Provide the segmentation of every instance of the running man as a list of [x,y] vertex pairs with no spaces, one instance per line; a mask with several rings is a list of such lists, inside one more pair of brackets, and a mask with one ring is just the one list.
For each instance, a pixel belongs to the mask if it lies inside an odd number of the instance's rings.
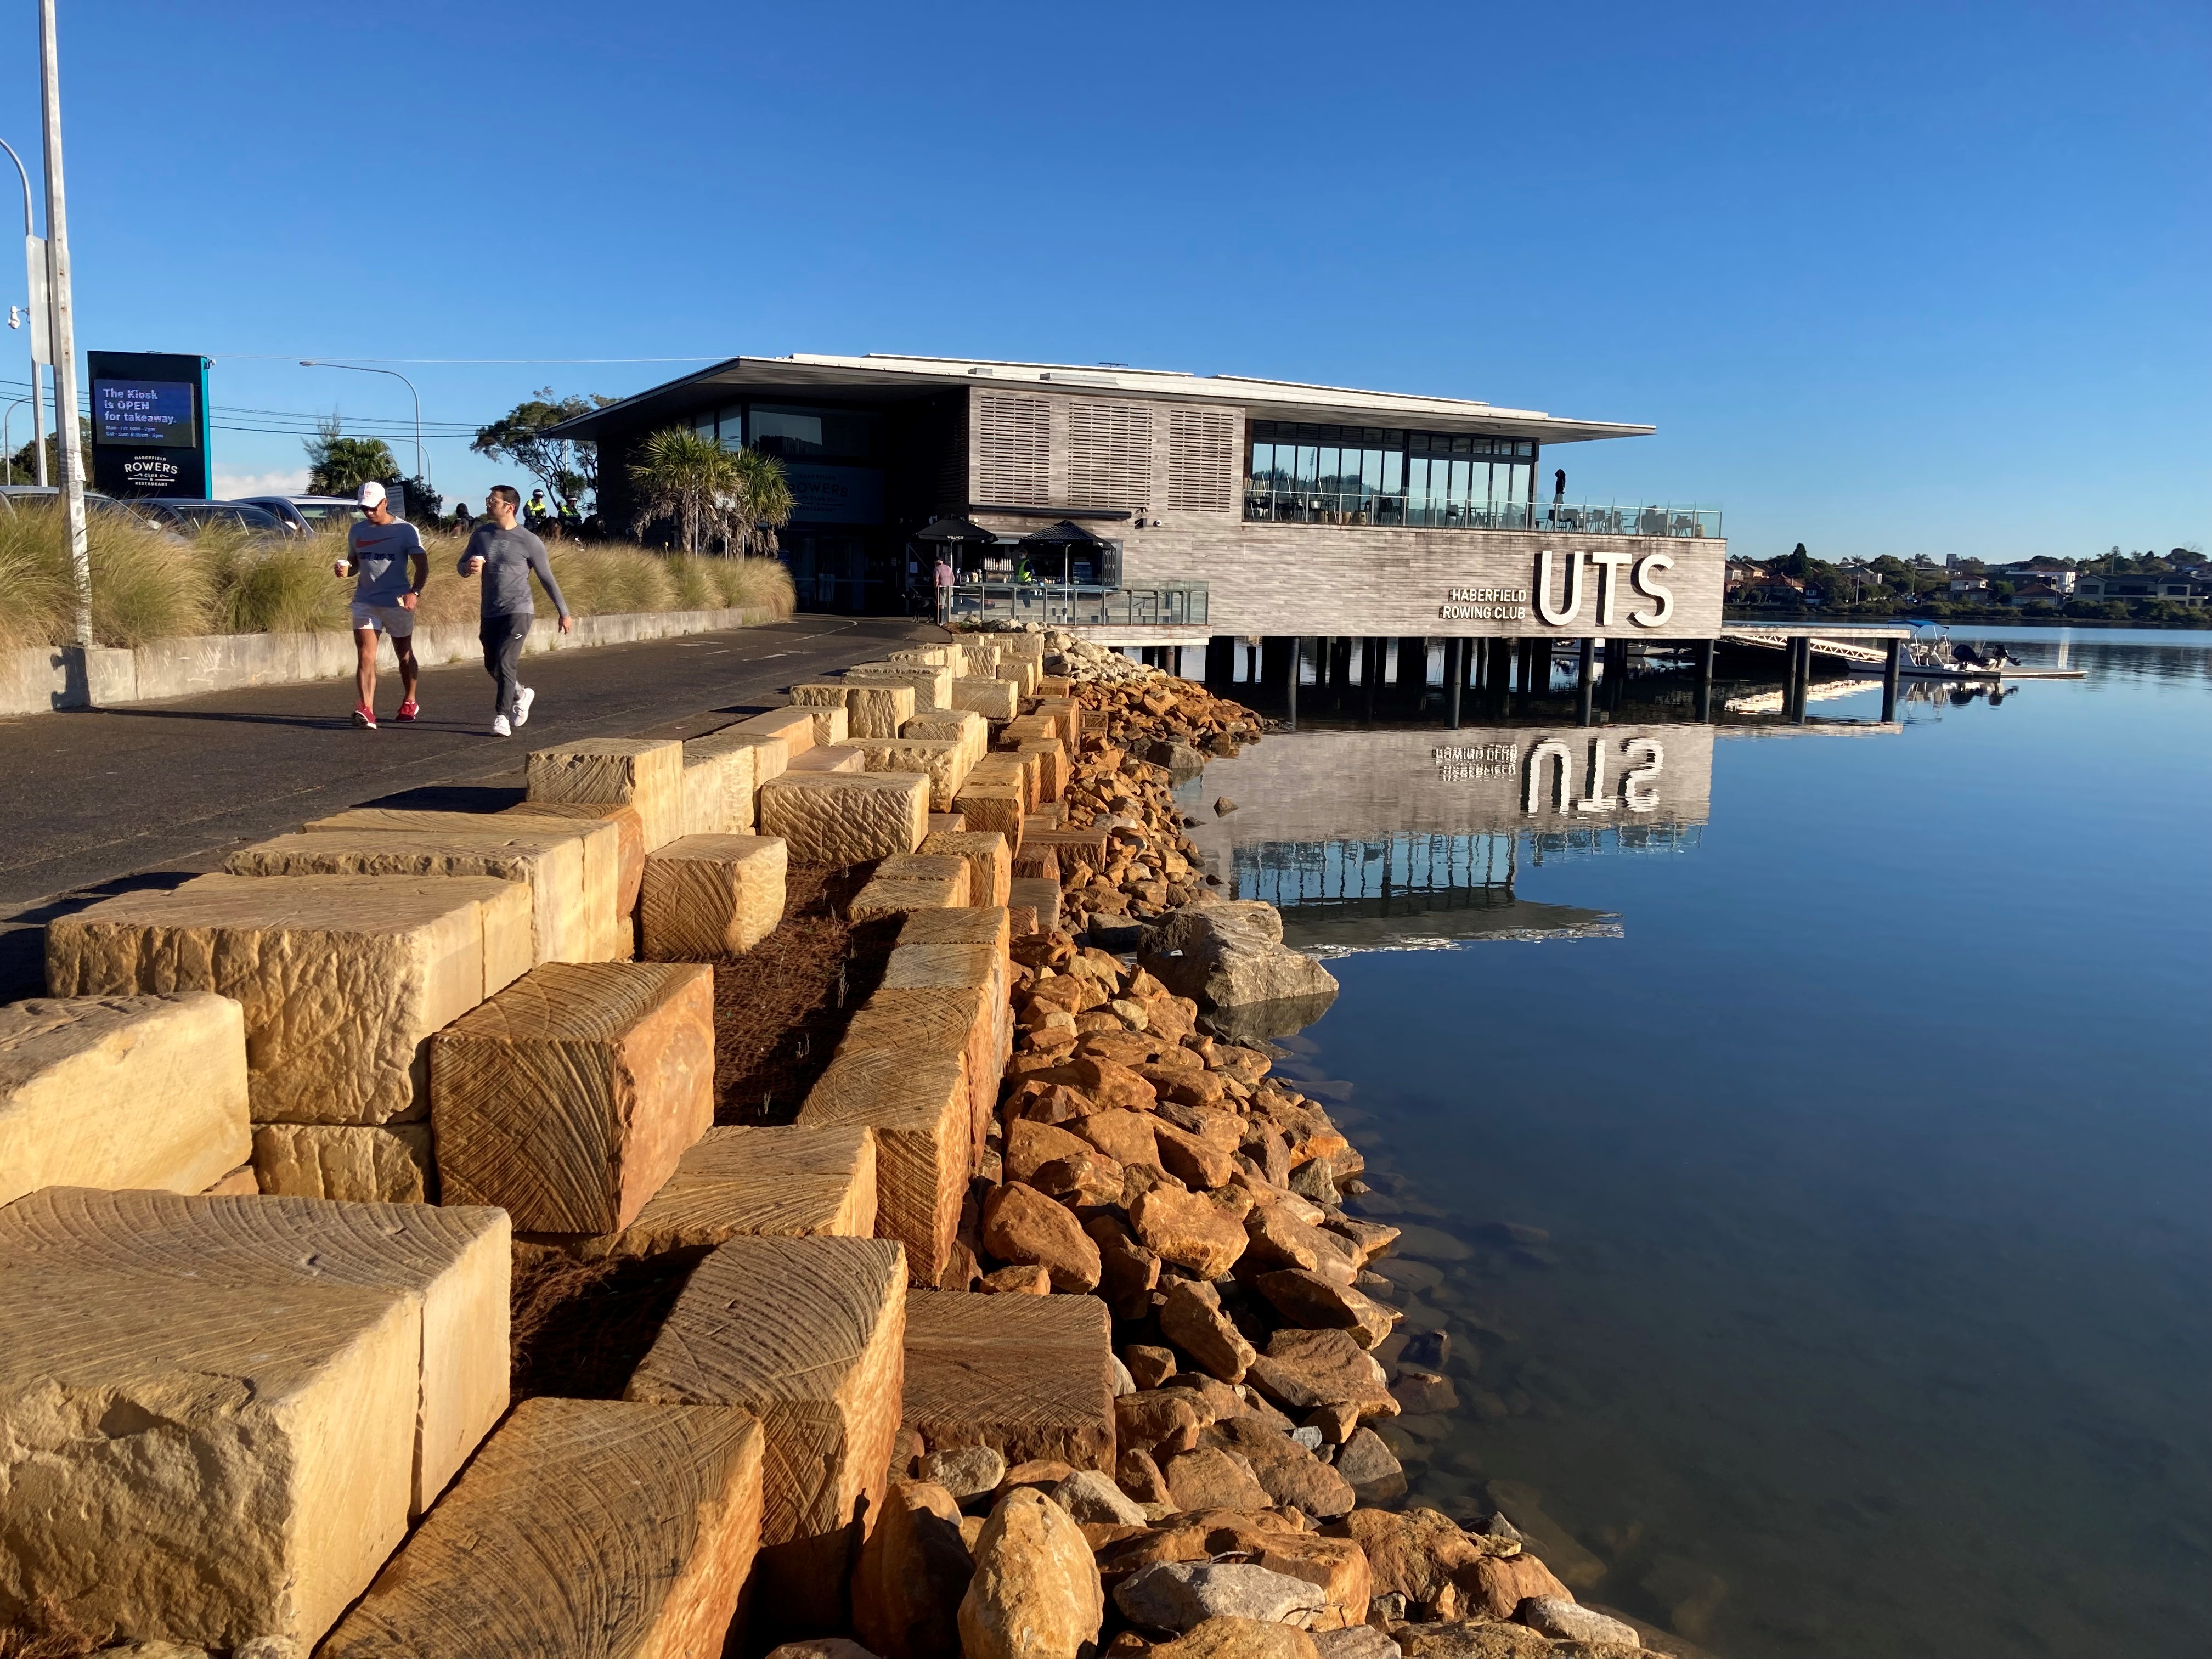
[[356,726],[375,730],[374,697],[379,635],[391,635],[402,681],[404,699],[394,717],[398,722],[410,723],[419,717],[417,665],[411,642],[416,605],[430,574],[427,551],[415,526],[390,513],[385,485],[373,481],[361,484],[356,498],[365,514],[349,526],[347,556],[333,562],[334,574],[356,579],[350,619],[357,649],[357,702],[351,717]]
[[495,680],[495,714],[489,731],[504,738],[526,723],[536,693],[519,681],[519,659],[535,613],[529,580],[533,573],[558,611],[560,632],[572,633],[574,623],[551,571],[544,544],[536,535],[517,525],[522,498],[515,488],[502,484],[491,489],[485,503],[486,519],[473,531],[459,562],[460,574],[482,577],[480,633],[486,670]]

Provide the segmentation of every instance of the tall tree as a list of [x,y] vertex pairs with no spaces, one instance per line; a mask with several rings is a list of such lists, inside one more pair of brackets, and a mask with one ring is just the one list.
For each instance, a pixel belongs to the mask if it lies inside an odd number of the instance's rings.
[[402,477],[391,450],[382,439],[344,437],[338,416],[318,420],[316,437],[303,443],[309,465],[308,492],[325,495],[352,495],[364,482],[395,482]]
[[638,528],[659,517],[675,520],[686,552],[701,553],[718,536],[733,554],[774,550],[774,528],[787,521],[794,502],[779,462],[754,450],[726,450],[712,438],[680,427],[670,427],[649,435],[629,471],[638,495]]
[[557,396],[550,386],[538,389],[504,416],[478,429],[471,447],[474,453],[512,462],[538,480],[561,503],[578,507],[586,495],[597,495],[599,464],[595,445],[550,436],[551,428],[617,400],[598,394]]
[[732,551],[742,555],[774,554],[779,547],[775,530],[788,523],[796,501],[780,461],[753,448],[745,448],[734,452],[739,485],[732,518]]

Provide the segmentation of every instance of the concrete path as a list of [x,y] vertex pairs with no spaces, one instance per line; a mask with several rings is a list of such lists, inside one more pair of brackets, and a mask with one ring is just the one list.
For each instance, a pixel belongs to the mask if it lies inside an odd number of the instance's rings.
[[479,664],[426,669],[421,681],[425,718],[411,726],[388,722],[398,696],[396,678],[380,678],[378,708],[387,722],[373,732],[350,726],[351,679],[242,690],[126,708],[62,712],[0,722],[0,999],[36,994],[43,922],[108,893],[216,868],[229,848],[294,829],[303,820],[368,802],[456,808],[493,807],[520,799],[525,757],[532,748],[591,736],[690,736],[783,702],[786,687],[943,631],[904,619],[801,616],[778,625],[525,659],[524,678],[539,692],[528,727],[510,740],[489,735],[490,685]]

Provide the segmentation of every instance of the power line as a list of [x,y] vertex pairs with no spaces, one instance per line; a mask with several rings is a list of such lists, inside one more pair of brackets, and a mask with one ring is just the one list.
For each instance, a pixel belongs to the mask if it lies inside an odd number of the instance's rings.
[[[423,358],[416,357],[358,357],[355,361],[370,363],[389,363],[418,365],[607,365],[702,362],[723,362],[733,353],[711,356],[615,357]],[[230,358],[260,361],[296,360],[295,354],[206,353],[210,359]]]

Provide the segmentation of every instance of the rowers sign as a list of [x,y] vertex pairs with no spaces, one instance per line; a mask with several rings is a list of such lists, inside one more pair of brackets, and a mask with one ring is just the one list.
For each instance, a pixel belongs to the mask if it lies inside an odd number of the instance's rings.
[[207,428],[207,359],[194,355],[88,352],[91,390],[93,483],[97,489],[113,496],[204,498],[210,493]]
[[1637,628],[1656,629],[1671,620],[1674,608],[1673,591],[1661,579],[1674,566],[1674,556],[1661,551],[1639,556],[1623,550],[1567,553],[1562,568],[1555,571],[1555,553],[1547,550],[1536,554],[1533,587],[1461,587],[1449,590],[1437,613],[1440,619],[1527,622],[1533,606],[1537,619],[1551,628],[1569,629],[1580,624],[1601,629],[1614,627],[1618,618]]

